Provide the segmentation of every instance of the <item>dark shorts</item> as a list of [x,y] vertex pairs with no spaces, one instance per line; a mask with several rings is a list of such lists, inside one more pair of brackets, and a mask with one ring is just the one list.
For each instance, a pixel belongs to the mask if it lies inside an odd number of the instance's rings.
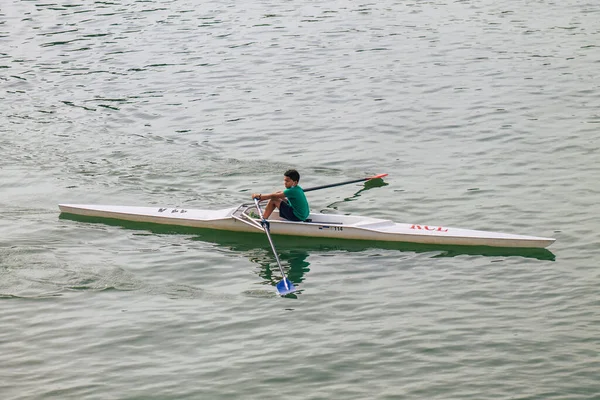
[[281,217],[287,220],[294,221],[303,221],[297,217],[293,212],[293,210],[291,206],[284,200],[282,200],[279,207],[279,213]]

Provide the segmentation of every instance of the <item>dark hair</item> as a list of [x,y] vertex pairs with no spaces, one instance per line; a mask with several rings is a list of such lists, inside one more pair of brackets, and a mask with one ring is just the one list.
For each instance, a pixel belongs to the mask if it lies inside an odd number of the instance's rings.
[[284,175],[288,177],[293,181],[299,182],[300,178],[300,174],[294,169],[290,169],[285,172]]

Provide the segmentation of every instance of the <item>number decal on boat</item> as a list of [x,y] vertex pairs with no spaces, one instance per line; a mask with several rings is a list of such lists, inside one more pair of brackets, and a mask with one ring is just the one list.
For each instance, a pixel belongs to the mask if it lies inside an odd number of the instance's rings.
[[448,229],[440,226],[438,227],[422,226],[414,224],[409,228],[411,229],[424,230],[431,231],[444,232],[448,232]]
[[319,226],[319,230],[328,230],[339,231],[343,231],[343,227],[337,226]]
[[[184,209],[174,209],[170,211],[172,212],[170,213],[185,213],[188,211]],[[159,207],[158,212],[162,212],[161,213],[168,210],[167,208],[160,208]]]

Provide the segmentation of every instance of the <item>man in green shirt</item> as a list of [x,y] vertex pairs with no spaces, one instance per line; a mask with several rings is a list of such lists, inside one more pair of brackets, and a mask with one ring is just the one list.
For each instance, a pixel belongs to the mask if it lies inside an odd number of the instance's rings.
[[309,205],[303,190],[298,184],[300,176],[296,170],[292,169],[284,172],[284,182],[285,190],[267,194],[252,194],[253,199],[257,198],[260,201],[265,200],[269,200],[264,212],[264,218],[267,220],[276,207],[279,209],[279,213],[282,218],[292,221],[305,221],[310,215]]

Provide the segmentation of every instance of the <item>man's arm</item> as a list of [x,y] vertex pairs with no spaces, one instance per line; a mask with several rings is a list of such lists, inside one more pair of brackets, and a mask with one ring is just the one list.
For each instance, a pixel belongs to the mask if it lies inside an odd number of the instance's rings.
[[280,191],[272,193],[266,194],[253,193],[252,195],[252,199],[257,198],[262,201],[262,200],[279,199],[284,199],[285,197],[283,191]]

